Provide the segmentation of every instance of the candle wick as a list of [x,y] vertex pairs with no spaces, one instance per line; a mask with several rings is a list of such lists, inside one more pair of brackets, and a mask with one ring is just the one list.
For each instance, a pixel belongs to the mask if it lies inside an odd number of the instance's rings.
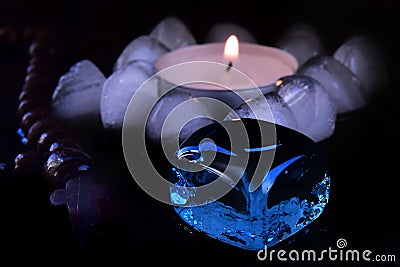
[[232,61],[229,61],[226,71],[229,71],[231,69],[232,65]]

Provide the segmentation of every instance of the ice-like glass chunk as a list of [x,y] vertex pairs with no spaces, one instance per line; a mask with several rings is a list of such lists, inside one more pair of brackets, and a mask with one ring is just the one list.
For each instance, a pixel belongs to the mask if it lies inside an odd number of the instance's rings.
[[100,123],[100,98],[103,85],[106,79],[103,74],[94,63],[88,60],[82,60],[73,65],[68,72],[61,76],[53,94],[51,103],[54,116],[69,123],[86,124]]
[[[138,88],[149,78],[157,72],[152,63],[137,60],[132,62],[122,69],[115,72],[105,80],[101,94],[100,105],[101,120],[105,129],[114,129],[118,130],[122,128],[123,120],[126,109],[132,97]],[[154,91],[148,92],[150,96],[154,95],[156,98],[157,92],[157,88],[154,88]]]
[[227,114],[224,120],[231,120],[237,118],[249,118],[262,120],[278,124],[295,130],[299,129],[294,115],[291,110],[281,97],[275,92],[269,92],[264,95],[264,99],[256,98],[241,104],[232,111]]
[[[157,143],[161,142],[161,137],[165,142],[165,144],[177,141],[181,142],[197,130],[202,127],[214,122],[213,117],[213,113],[204,102],[198,100],[198,98],[190,98],[185,94],[181,94],[179,89],[172,89],[161,98],[158,101],[154,106],[148,118],[146,126],[146,135],[152,142]],[[180,104],[185,103],[180,108],[180,110],[175,110]],[[170,121],[166,119],[169,117]]]
[[[175,204],[174,209],[179,217],[185,222],[185,226],[189,227],[227,244],[248,250],[258,250],[263,249],[265,245],[269,248],[283,241],[293,237],[298,232],[310,226],[323,212],[329,200],[330,184],[330,173],[327,161],[320,152],[315,142],[300,133],[278,125],[253,119],[234,120],[209,125],[200,129],[183,142],[177,154],[178,160],[190,160],[191,164],[200,165],[207,161],[207,153],[201,152],[200,144],[203,140],[208,139],[213,141],[216,155],[207,166],[200,171],[183,170],[177,167],[172,167],[169,174],[170,181],[175,184],[170,187],[171,197]],[[231,188],[229,192],[220,198],[206,204],[196,206],[184,205],[190,202],[197,193],[196,189],[215,181],[228,169],[237,170],[228,174],[228,178],[240,178],[239,182]],[[229,135],[225,128],[233,130],[242,123],[245,125],[250,143],[248,147],[243,147],[239,144],[230,142]],[[249,191],[249,186],[256,172],[264,176],[261,185],[254,191]],[[263,143],[272,139],[267,136],[261,136],[259,127],[263,128],[263,133],[272,131],[276,129],[276,144]],[[189,147],[191,153],[180,153]],[[233,177],[237,173],[243,173],[241,177]],[[265,158],[264,153],[271,153]]]
[[196,44],[196,41],[192,34],[183,21],[173,16],[169,16],[157,24],[150,33],[150,37],[154,38],[165,45],[168,49],[173,50],[187,46],[191,45]]
[[299,75],[284,76],[276,82],[277,92],[288,106],[291,110],[296,120],[299,131],[317,142],[321,141],[331,136],[334,131],[337,113],[335,104],[332,98],[329,94],[318,81],[311,77]]
[[322,41],[318,33],[314,27],[308,24],[303,23],[299,23],[292,26],[287,30],[277,42],[276,46],[286,51],[294,56],[297,60],[300,66],[302,64],[310,58],[319,55],[325,55],[325,49]]
[[387,84],[387,71],[383,56],[377,45],[370,39],[363,35],[353,35],[344,42],[334,53],[333,57],[352,71],[358,78],[369,95],[376,90],[383,87]]
[[240,42],[243,42],[256,43],[256,40],[254,36],[247,30],[240,25],[239,25],[235,23],[227,22],[223,22],[225,23],[220,23],[215,25],[211,28],[207,34],[206,38],[206,42],[226,42],[227,39],[230,35],[235,34]]
[[168,48],[157,40],[151,37],[144,35],[140,35],[142,36],[137,37],[126,46],[118,58],[114,66],[114,72],[123,68],[133,61],[138,60],[146,61],[150,63],[154,63],[159,57],[169,52]]
[[331,96],[336,106],[338,115],[356,110],[357,110],[365,106],[367,102],[367,95],[359,79],[345,66],[331,56],[324,55],[326,56],[316,56],[311,58],[298,68],[295,74],[309,76],[317,80]]

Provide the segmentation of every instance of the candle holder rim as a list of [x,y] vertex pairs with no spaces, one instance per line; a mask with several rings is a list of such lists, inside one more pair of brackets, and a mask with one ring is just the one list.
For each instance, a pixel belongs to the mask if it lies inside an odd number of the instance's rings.
[[[285,56],[281,60],[289,67],[295,72],[299,67],[299,63],[295,57],[295,56],[288,52],[275,46],[270,46],[256,43],[244,42],[240,42],[239,47],[239,51],[243,51],[242,48],[253,48],[267,50],[271,52],[278,53]],[[159,57],[154,63],[155,68],[160,71],[168,67],[169,66],[160,66],[160,64],[164,59],[180,53],[183,53],[194,48],[205,49],[211,47],[221,47],[222,54],[225,44],[224,42],[214,42],[212,43],[202,43],[178,48],[171,51]],[[185,62],[176,62],[176,64],[183,63]],[[196,61],[201,61],[200,59]]]

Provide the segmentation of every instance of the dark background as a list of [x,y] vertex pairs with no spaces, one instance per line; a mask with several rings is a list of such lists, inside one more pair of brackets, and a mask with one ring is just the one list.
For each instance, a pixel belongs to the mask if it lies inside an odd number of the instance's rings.
[[[395,254],[398,263],[400,243],[398,212],[398,128],[399,119],[398,102],[399,97],[398,64],[398,9],[395,1],[290,1],[286,0],[257,2],[245,1],[236,3],[225,1],[215,2],[191,1],[178,3],[145,1],[141,3],[118,0],[108,1],[87,1],[8,0],[0,2],[0,27],[10,25],[19,32],[27,26],[34,25],[49,29],[55,33],[63,48],[61,57],[66,68],[82,59],[88,59],[95,63],[106,76],[110,74],[115,60],[129,42],[139,35],[148,34],[157,23],[167,16],[175,16],[184,21],[199,43],[203,42],[209,29],[218,22],[234,22],[249,30],[261,44],[273,44],[287,28],[295,23],[304,22],[311,24],[319,33],[328,53],[332,53],[348,37],[356,33],[364,34],[375,42],[381,50],[388,67],[389,84],[376,93],[366,109],[349,121],[338,121],[334,136],[321,144],[327,153],[332,165],[332,194],[328,210],[324,212],[319,221],[306,235],[297,237],[287,248],[325,249],[329,246],[335,247],[337,238],[346,238],[350,249],[369,249],[378,254]],[[169,212],[153,203],[143,192],[133,190],[136,195],[126,201],[126,205],[123,209],[130,223],[110,222],[100,223],[85,245],[83,256],[75,257],[76,245],[70,227],[68,215],[64,208],[54,207],[49,204],[47,191],[37,184],[35,180],[23,181],[13,175],[13,160],[23,149],[16,134],[19,123],[15,115],[27,64],[26,47],[21,45],[22,41],[18,35],[14,41],[1,43],[0,80],[0,160],[7,165],[0,173],[0,222],[0,263],[10,261],[13,265],[24,260],[45,265],[112,262],[117,263],[127,260],[127,266],[135,265],[141,260],[152,263],[188,265],[203,262],[213,264],[214,258],[240,266],[251,266],[255,264],[256,254],[236,250],[195,234],[190,234],[182,229],[178,222],[168,217]],[[124,172],[116,171],[114,179],[123,179]],[[344,262],[335,262],[330,265],[343,266]],[[154,213],[147,209],[156,206]]]

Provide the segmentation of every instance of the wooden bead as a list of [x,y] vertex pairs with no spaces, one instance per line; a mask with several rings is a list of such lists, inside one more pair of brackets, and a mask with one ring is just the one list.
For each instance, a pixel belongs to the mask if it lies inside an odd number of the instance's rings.
[[[35,101],[28,99],[22,99],[22,100],[19,104],[17,110],[17,115],[20,117],[24,116],[26,113],[31,111],[36,108],[37,104]],[[25,96],[22,97],[26,98]]]
[[32,150],[31,150],[24,152],[17,155],[14,161],[15,163],[14,170],[15,174],[20,176],[25,175],[30,175],[37,174],[40,172],[42,165],[42,159],[38,153]]
[[60,129],[50,129],[42,134],[37,142],[37,147],[40,154],[44,155],[49,152],[50,152],[50,148],[52,144],[63,138],[67,138],[68,136],[66,132]]
[[55,188],[63,188],[68,180],[74,177],[84,174],[86,175],[92,171],[92,162],[89,156],[80,149],[72,148],[64,148],[51,153],[44,165],[44,170],[45,176],[51,186]]
[[49,149],[50,152],[56,152],[60,150],[65,148],[70,149],[72,148],[81,149],[81,148],[77,142],[69,138],[62,138],[52,143]]
[[28,132],[32,125],[37,122],[37,121],[47,117],[49,115],[48,114],[47,110],[40,108],[36,108],[24,114],[21,120],[20,127],[22,131],[24,134],[28,134]]
[[14,27],[10,25],[3,26],[5,27],[0,28],[0,41],[2,41],[6,43],[11,46],[15,46],[19,41],[20,37],[18,32]]
[[41,31],[41,28],[36,25],[28,25],[23,31],[23,39],[27,42],[32,42],[36,39],[35,38],[39,31]]
[[46,118],[36,121],[29,129],[27,135],[27,144],[30,145],[35,145],[41,135],[45,132],[51,129],[55,129],[60,127],[60,126],[56,121]]
[[56,50],[52,45],[42,44],[35,42],[31,44],[29,48],[29,55],[33,57],[38,56],[51,57],[55,56],[56,52]]

